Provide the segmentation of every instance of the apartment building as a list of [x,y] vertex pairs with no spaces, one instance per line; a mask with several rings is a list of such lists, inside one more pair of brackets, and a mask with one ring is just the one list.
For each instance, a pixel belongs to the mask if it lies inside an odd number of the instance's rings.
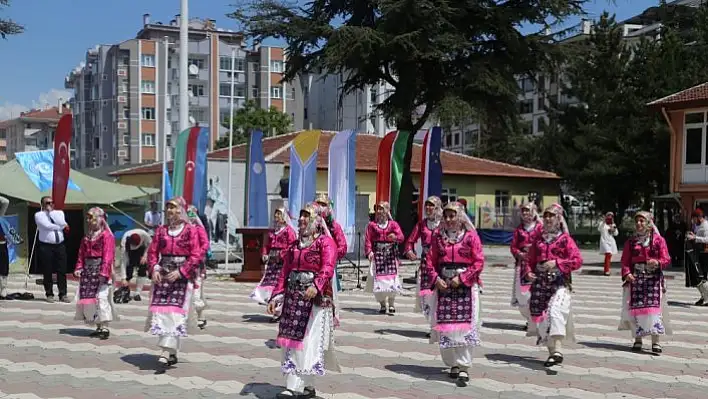
[[53,148],[55,132],[60,118],[64,115],[71,114],[71,109],[63,104],[62,106],[48,107],[41,109],[35,109],[22,113],[16,118],[0,122],[0,163],[14,159],[17,152],[44,150]]
[[[87,51],[85,60],[66,77],[65,87],[74,89],[75,96],[73,100],[76,110],[74,144],[77,151],[76,167],[81,168],[143,163],[156,161],[171,157],[172,135],[179,132],[179,14],[167,24],[151,22],[149,14],[144,14],[142,28],[134,38],[118,44],[100,45]],[[228,130],[221,124],[229,114],[231,101],[237,110],[251,98],[264,107],[272,106],[291,115],[295,128],[302,128],[302,88],[297,84],[292,87],[281,82],[284,63],[283,49],[271,47],[246,48],[241,33],[217,27],[215,20],[194,18],[189,21],[189,105],[190,121],[210,129],[212,137],[211,145]],[[231,93],[232,71],[232,52],[235,53],[233,69],[234,89]],[[168,149],[165,155],[162,150],[163,139],[167,141]]]
[[[547,111],[551,101],[561,106],[578,103],[578,100],[563,92],[566,83],[562,81],[564,75],[560,74],[539,74],[534,77],[519,77],[517,81],[520,91],[518,103],[523,132],[530,135],[542,135],[549,123]],[[655,8],[650,8],[640,14],[621,22],[624,39],[629,43],[636,43],[642,38],[648,37],[658,39],[662,25],[658,20]],[[475,123],[471,123],[465,126],[455,127],[444,133],[443,142],[443,148],[468,155],[477,155],[476,151],[480,137],[480,125]],[[593,21],[583,19],[579,24],[569,30],[566,37],[561,44],[587,39],[591,33]],[[677,0],[669,3],[670,5],[696,7],[700,5],[702,0]]]
[[368,85],[351,93],[345,93],[342,88],[345,78],[342,74],[312,74],[302,78],[303,82],[306,108],[304,110],[304,124],[309,128],[336,131],[347,129],[354,129],[361,133],[383,136],[388,132],[396,129],[394,125],[388,124],[381,113],[376,111],[376,106],[381,102],[393,91],[393,87],[385,81],[375,85]]

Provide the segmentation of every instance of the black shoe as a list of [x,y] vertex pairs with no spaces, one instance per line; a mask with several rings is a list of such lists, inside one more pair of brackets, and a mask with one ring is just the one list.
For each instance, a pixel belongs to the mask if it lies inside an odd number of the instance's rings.
[[637,342],[635,341],[633,345],[631,350],[634,352],[641,352],[643,348],[643,343],[641,342]]
[[702,306],[704,305],[704,301],[703,298],[700,298],[696,303],[695,301],[695,306]]
[[458,367],[452,367],[450,370],[449,374],[448,374],[451,379],[457,379],[459,376],[460,371]]
[[563,356],[560,352],[556,352],[548,358],[546,362],[544,363],[544,367],[551,367],[562,364],[563,360]]
[[176,355],[175,354],[171,354],[169,357],[167,364],[169,366],[170,366],[174,365],[178,363],[178,359]]
[[663,349],[661,345],[659,344],[652,344],[652,348],[651,348],[653,353],[656,354],[661,354],[663,351]]
[[12,300],[15,299],[9,296],[0,296],[0,300]]
[[426,338],[431,338],[431,332],[429,332],[425,334]]
[[469,376],[467,371],[460,371],[459,373],[458,380],[462,382],[469,382]]
[[94,338],[99,337],[101,334],[101,329],[99,326],[96,330],[89,334],[89,337]]
[[524,331],[528,331],[529,326],[528,321],[523,328],[522,330]]
[[290,390],[286,390],[276,395],[276,399],[298,399],[303,395],[300,395]]
[[316,391],[314,387],[305,387],[304,392],[303,394],[298,396],[299,399],[309,399],[316,398]]
[[138,294],[137,294],[131,298],[135,301],[141,301],[141,296]]
[[207,324],[207,320],[198,320],[197,326],[199,327],[197,328],[203,329],[201,330],[206,329],[205,328]]
[[379,312],[379,314],[386,314],[387,312],[386,306],[385,305],[381,305]]
[[98,332],[98,337],[102,340],[106,340],[110,337],[110,333],[108,329],[107,329],[104,328],[99,331]]
[[391,314],[395,314],[396,312],[396,311],[395,307],[391,306],[388,309],[388,313]]

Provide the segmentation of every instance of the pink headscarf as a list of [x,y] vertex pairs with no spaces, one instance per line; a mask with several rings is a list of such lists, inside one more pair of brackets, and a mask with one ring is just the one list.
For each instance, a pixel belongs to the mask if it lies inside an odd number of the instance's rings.
[[321,205],[317,204],[316,202],[312,202],[305,205],[301,212],[307,212],[310,217],[310,222],[307,228],[307,232],[315,232],[322,233],[330,237],[332,236],[330,231],[327,226],[325,221],[321,215],[320,217],[320,209]]
[[528,202],[530,203],[523,204],[520,206],[520,210],[529,210],[530,214],[526,217],[525,218],[522,214],[522,221],[525,225],[529,225],[534,222],[538,220],[538,213],[536,204],[533,202]]
[[[381,201],[376,204],[374,208],[375,212],[377,208],[381,208],[384,210],[384,214],[388,221],[389,220],[393,220],[393,218],[390,211],[391,211],[391,207],[389,202],[387,201]],[[382,223],[380,222],[377,217],[377,223]]]
[[[191,223],[186,213],[186,208],[187,204],[184,198],[180,196],[171,199],[167,201],[166,205],[172,205],[176,207],[178,211],[178,216],[171,220],[166,220],[166,224],[170,227],[174,227],[182,223]],[[165,213],[166,218],[168,213]]]
[[569,231],[565,220],[563,207],[559,203],[555,203],[544,209],[544,215],[548,213],[554,216],[549,224],[544,222],[543,227],[543,237],[545,241],[552,241],[561,234]]
[[[113,234],[107,222],[106,217],[106,213],[102,208],[98,207],[91,207],[86,213],[94,218],[98,219],[98,230],[94,231],[96,234],[102,230],[107,230],[112,236]],[[90,236],[91,231],[87,232]],[[90,224],[89,227],[90,230]]]
[[656,235],[660,235],[660,233],[656,225],[655,225],[653,216],[650,212],[646,211],[640,211],[635,214],[634,219],[640,218],[644,218],[646,221],[646,227],[645,231],[640,232],[635,230],[634,236],[639,240],[646,239],[652,233]]
[[[443,214],[445,210],[446,211],[455,211],[455,220],[461,228],[463,228],[468,231],[474,231],[476,230],[473,224],[466,213],[464,206],[460,203],[455,201],[447,204],[443,209]],[[444,223],[442,229],[443,230],[447,231],[447,227]]]

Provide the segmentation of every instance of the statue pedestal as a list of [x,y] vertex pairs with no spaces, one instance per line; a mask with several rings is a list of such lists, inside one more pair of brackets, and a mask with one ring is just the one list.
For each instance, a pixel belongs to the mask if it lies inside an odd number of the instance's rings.
[[243,248],[244,252],[242,273],[230,275],[237,282],[258,282],[262,279],[263,271],[262,257],[261,250],[266,242],[269,228],[253,228],[247,227],[236,229],[236,234],[242,234],[243,238]]

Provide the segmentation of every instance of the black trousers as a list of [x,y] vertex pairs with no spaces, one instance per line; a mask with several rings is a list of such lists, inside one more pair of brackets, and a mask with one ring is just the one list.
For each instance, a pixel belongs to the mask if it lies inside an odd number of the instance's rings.
[[[126,268],[126,279],[127,281],[131,281],[133,277],[136,267],[133,265],[129,263]],[[138,265],[137,268],[137,276],[140,277],[147,277],[147,265]]]
[[66,277],[67,269],[67,264],[66,252],[64,244],[50,244],[38,242],[38,258],[43,275],[43,283],[45,290],[46,297],[53,297],[53,279],[52,274],[56,272],[57,278],[57,285],[60,297],[67,297],[67,281]]

